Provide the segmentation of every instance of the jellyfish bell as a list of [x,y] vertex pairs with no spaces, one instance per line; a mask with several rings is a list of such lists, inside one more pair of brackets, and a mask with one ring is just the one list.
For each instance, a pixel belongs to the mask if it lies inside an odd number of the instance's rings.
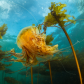
[[[22,49],[22,46],[25,45],[24,43],[26,43],[26,40],[27,40],[27,42],[33,39],[35,36],[34,36],[35,34],[39,34],[39,32],[37,28],[33,26],[26,27],[22,29],[19,33],[17,37],[17,40],[16,42],[19,48]],[[25,41],[23,39],[25,39]],[[32,38],[31,37],[32,37]],[[23,42],[24,42],[24,43]]]

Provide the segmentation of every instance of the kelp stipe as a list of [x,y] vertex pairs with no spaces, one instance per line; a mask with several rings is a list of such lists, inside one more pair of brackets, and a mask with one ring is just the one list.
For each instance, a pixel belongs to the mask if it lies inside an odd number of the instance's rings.
[[50,76],[51,80],[51,84],[53,84],[52,78],[52,74],[51,69],[50,61],[48,61],[49,66]]
[[31,66],[31,84],[33,84],[33,70]]
[[[65,34],[71,46],[72,51],[75,59],[78,71],[80,79],[80,83],[83,84],[82,79],[81,73],[78,61],[74,48],[69,36],[66,31],[64,27],[64,24],[67,22],[71,22],[75,24],[76,22],[74,19],[75,19],[74,16],[73,17],[72,15],[73,20],[71,20],[68,18],[72,16],[68,15],[64,13],[68,10],[63,9],[65,10],[61,11],[64,6],[65,8],[66,4],[61,4],[60,2],[55,4],[55,2],[51,2],[51,7],[49,7],[49,9],[51,12],[47,14],[49,15],[45,16],[45,21],[44,19],[45,24],[44,22],[44,28],[43,28],[46,34],[46,28],[53,25],[59,24],[60,28],[61,27]],[[66,19],[68,21],[63,21]]]

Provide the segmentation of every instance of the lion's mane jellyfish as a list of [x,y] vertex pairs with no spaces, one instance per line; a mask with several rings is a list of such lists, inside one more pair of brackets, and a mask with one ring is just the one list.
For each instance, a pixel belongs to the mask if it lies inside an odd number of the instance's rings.
[[22,29],[19,33],[17,37],[17,44],[20,49],[22,49],[22,54],[21,55],[23,56],[19,56],[17,52],[15,55],[15,56],[19,58],[17,61],[20,62],[24,63],[22,64],[26,66],[31,65],[35,65],[39,63],[40,62],[44,62],[42,61],[49,60],[51,57],[52,59],[53,54],[59,51],[56,49],[58,49],[58,45],[51,46],[47,45],[46,46],[45,38],[46,40],[46,35],[42,33],[43,34],[40,34],[38,28],[34,26],[28,26],[30,27],[26,27]]

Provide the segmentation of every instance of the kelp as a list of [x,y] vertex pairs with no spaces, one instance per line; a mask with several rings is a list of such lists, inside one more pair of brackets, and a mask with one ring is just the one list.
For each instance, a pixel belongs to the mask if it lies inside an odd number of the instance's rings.
[[0,51],[2,47],[0,44]]
[[[49,9],[51,12],[47,14],[49,15],[45,16],[44,25],[46,25],[48,27],[52,25],[60,24],[63,28],[65,26],[63,25],[67,22],[71,22],[75,24],[76,22],[75,20],[74,22],[75,18],[74,16],[71,16],[67,14],[64,13],[68,11],[64,9],[65,10],[61,10],[65,7],[66,7],[66,4],[64,4],[60,3],[60,2],[55,4],[55,2],[51,2],[51,7],[49,7]],[[68,18],[72,17],[72,20]],[[59,22],[58,23],[58,21],[59,21]]]
[[[78,76],[76,65],[74,59],[72,52],[69,54],[64,56],[64,54],[62,57],[61,53],[57,54],[55,54],[57,55],[53,57],[52,60],[50,60],[52,72],[53,78],[58,74],[60,73],[60,78],[62,74],[61,73],[67,74],[68,76],[68,78],[73,77],[73,79],[77,77],[75,76]],[[33,75],[40,73],[38,74],[40,74],[39,77],[43,78],[44,75],[45,79],[47,77],[49,77],[49,67],[48,62],[41,62],[45,65],[38,66],[34,66],[33,69]],[[76,52],[79,62],[81,70],[82,76],[84,77],[83,73],[84,75],[84,70],[83,72],[84,68],[84,66],[83,68],[84,64],[84,60],[83,62],[84,58],[84,55],[83,57],[84,53],[84,52],[78,52],[78,50],[76,50]],[[22,74],[22,75],[26,75],[28,71],[28,77],[31,72],[31,70],[29,69],[26,71],[25,71],[18,72]],[[68,83],[68,81],[65,82]],[[75,82],[71,83],[74,84],[74,83]],[[44,83],[43,81],[42,83]],[[37,75],[36,76],[37,78]]]
[[83,79],[84,77],[84,65],[83,64],[81,71]]
[[[9,61],[20,62],[23,64],[23,65],[27,67],[30,66],[34,65],[34,66],[41,62],[44,62],[49,60],[53,62],[52,60],[58,60],[59,57],[56,57],[52,58],[54,53],[56,53],[60,50],[58,50],[58,45],[53,46],[49,46],[47,45],[51,45],[51,41],[54,39],[50,36],[48,36],[46,37],[46,28],[52,26],[54,27],[55,26],[58,24],[60,27],[61,28],[62,28],[70,44],[74,55],[78,70],[81,83],[82,84],[82,79],[79,65],[76,55],[73,45],[69,37],[69,36],[66,31],[64,27],[65,27],[65,23],[66,25],[68,21],[68,23],[70,22],[75,24],[76,22],[74,16],[71,16],[67,14],[64,14],[68,11],[64,9],[65,10],[61,10],[67,5],[65,4],[61,4],[60,2],[55,4],[55,2],[51,2],[51,7],[49,7],[50,13],[49,12],[47,16],[45,16],[44,24],[42,25],[44,25],[43,30],[44,28],[44,32],[42,33],[40,33],[41,27],[43,26],[39,25],[37,26],[39,27],[35,27],[34,23],[32,26],[28,27],[22,29],[17,37],[17,43],[18,47],[22,49],[22,53],[9,52],[13,55],[18,58],[17,60],[13,59]],[[71,59],[69,58],[68,57],[68,56],[64,59]],[[42,59],[42,61],[39,60]],[[68,19],[71,18],[73,19]],[[45,40],[46,39],[46,42]],[[62,59],[63,61],[63,58]]]
[[4,59],[5,57],[5,52],[1,50],[0,51],[0,60]]
[[4,72],[10,74],[14,72],[15,71],[10,70],[12,69],[6,68],[5,68]]
[[[72,70],[72,72],[77,71],[76,65],[74,59],[72,52],[71,53],[67,55],[62,57],[60,54],[57,55],[52,58],[52,60],[50,60],[51,64],[52,72],[55,71],[53,72],[58,72],[65,71],[67,73],[65,70],[70,71],[71,72]],[[84,55],[83,57],[84,53],[84,52],[80,53],[82,52],[78,53],[78,50],[76,50],[76,52],[79,62],[81,70],[82,68],[83,69],[84,63],[83,59],[84,61]],[[48,69],[48,63],[44,63],[47,68],[45,69]],[[82,70],[82,71],[83,71],[84,70]]]
[[0,70],[5,70],[6,67],[12,66],[12,63],[8,64],[4,64],[0,62]]
[[[7,29],[7,24],[3,24],[0,28],[0,39],[2,39],[2,36],[5,35],[8,28]],[[0,46],[0,61],[3,59],[8,58],[8,54],[9,56],[8,51],[2,51],[1,47],[2,48],[1,44]]]
[[5,70],[5,65],[0,62],[0,70]]
[[[39,75],[41,71],[42,72],[43,71],[44,73],[47,68],[44,66],[34,66],[33,69],[33,74],[37,74],[39,71]],[[32,70],[29,69],[26,71],[30,72]]]
[[2,39],[2,36],[5,35],[8,28],[7,29],[7,24],[3,24],[0,28],[0,39]]
[[[72,16],[72,19],[73,20],[69,19],[71,16],[67,14],[65,14],[66,10],[64,9],[65,10],[61,11],[66,5],[67,4],[61,4],[60,2],[55,4],[55,2],[51,2],[51,7],[49,7],[50,13],[49,12],[47,16],[45,16],[45,20],[43,21],[45,21],[43,29],[44,29],[44,30],[46,34],[46,28],[50,26],[58,24],[62,29],[64,32],[68,40],[74,55],[75,60],[78,71],[80,79],[80,83],[83,84],[82,82],[82,78],[80,69],[78,61],[75,50],[74,49],[72,42],[69,36],[64,27],[65,27],[65,23],[70,22],[75,24],[76,22],[74,16]],[[50,73],[51,73],[51,72],[50,71]]]
[[40,34],[41,31],[42,27],[43,26],[39,24],[37,27],[39,31]]
[[0,48],[0,60],[1,62],[4,58],[4,60],[8,60],[11,59],[11,55],[9,55],[8,51],[2,51]]
[[18,81],[12,77],[4,77],[4,79],[7,83],[12,84],[23,84],[19,81]]
[[52,45],[51,41],[52,42],[54,38],[53,36],[52,38],[52,33],[51,35],[47,35],[46,38],[46,40],[45,41],[47,45]]

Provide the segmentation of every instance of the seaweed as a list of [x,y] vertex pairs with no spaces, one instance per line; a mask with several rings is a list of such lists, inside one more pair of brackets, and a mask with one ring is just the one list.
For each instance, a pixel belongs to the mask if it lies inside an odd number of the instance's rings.
[[0,51],[0,61],[5,58],[5,52],[1,50]]
[[[55,4],[55,2],[51,2],[51,7],[49,7],[50,13],[49,12],[47,16],[45,16],[44,25],[44,27],[43,27],[45,34],[46,32],[47,27],[49,27],[53,25],[56,26],[54,25],[58,24],[64,32],[68,40],[74,55],[75,60],[78,71],[80,79],[80,83],[83,84],[82,82],[82,78],[80,69],[78,61],[75,50],[74,49],[72,42],[69,36],[64,27],[65,27],[65,23],[70,22],[75,24],[76,23],[75,18],[76,17],[72,16],[72,21],[71,19],[69,19],[71,16],[67,14],[64,13],[68,10],[63,9],[65,10],[62,11],[62,9],[67,5],[65,4],[61,4],[60,2]],[[51,73],[51,72],[50,71],[50,73]]]
[[37,27],[39,31],[40,34],[41,31],[42,27],[43,26],[39,24]]
[[[47,16],[45,16],[44,25],[43,23],[44,27],[43,26],[44,31],[42,34],[39,34],[42,26],[41,25],[40,23],[37,28],[38,28],[39,32],[38,34],[36,31],[36,29],[35,24],[31,24],[33,25],[29,27],[24,28],[19,34],[17,39],[17,43],[18,47],[22,49],[22,53],[17,54],[19,53],[12,52],[12,56],[13,55],[18,58],[22,58],[20,59],[14,60],[14,59],[10,61],[20,62],[26,67],[36,65],[41,62],[43,61],[40,61],[36,58],[40,58],[38,59],[45,57],[45,60],[48,61],[48,59],[50,60],[48,63],[49,63],[49,67],[51,79],[51,84],[52,84],[52,78],[51,69],[50,62],[51,62],[52,67],[55,68],[56,68],[54,64],[56,64],[56,65],[58,69],[58,71],[61,71],[61,68],[59,64],[58,66],[58,61],[60,61],[61,60],[64,65],[67,69],[75,69],[73,68],[77,69],[74,66],[77,66],[79,74],[81,84],[82,84],[82,78],[79,65],[77,58],[76,53],[74,49],[73,45],[64,27],[66,27],[65,24],[70,23],[68,22],[76,24],[74,23],[76,23],[75,18],[74,16],[71,16],[67,14],[64,14],[68,11],[66,9],[62,10],[65,6],[66,8],[66,4],[61,4],[60,2],[55,4],[55,2],[51,2],[51,7],[49,7],[50,13],[49,12]],[[74,60],[71,56],[61,57],[60,56],[52,58],[52,60],[50,59],[49,58],[49,56],[50,56],[57,52],[56,50],[58,46],[59,45],[52,46],[54,47],[48,46],[45,45],[52,45],[51,41],[53,41],[54,37],[53,39],[52,35],[48,35],[46,38],[46,40],[44,36],[42,36],[44,32],[45,33],[46,35],[46,29],[51,26],[55,27],[57,26],[54,26],[58,24],[64,32],[71,46],[73,53],[72,57],[73,56],[74,56],[76,63],[76,65],[75,65]],[[31,68],[31,78],[32,84],[33,84],[33,79],[32,66]],[[43,70],[39,72],[42,74],[44,74],[45,70]],[[52,51],[54,53],[48,53]],[[69,65],[70,61],[72,61],[71,65],[70,63]],[[56,71],[56,69],[53,69],[53,71]],[[82,59],[79,59],[79,63],[80,61]],[[73,18],[71,19],[68,18]],[[26,29],[28,28],[28,30]],[[48,56],[48,58],[46,57]],[[46,66],[47,68],[47,65]]]
[[[52,72],[54,71],[55,72],[60,72],[65,71],[66,73],[65,68],[66,70],[72,72],[70,71],[74,72],[72,71],[77,71],[76,65],[74,59],[72,52],[71,53],[67,55],[62,57],[62,56],[59,55],[61,54],[56,54],[56,56],[51,59],[53,60],[50,60],[51,64]],[[83,57],[84,53],[84,52],[82,53],[78,53],[78,50],[76,50],[76,52],[79,62],[81,70],[82,68],[81,72],[83,73],[84,65],[84,55]],[[48,69],[48,63],[45,64],[44,62],[46,69]]]
[[7,83],[12,84],[23,84],[21,82],[16,80],[12,77],[5,77],[4,79]]
[[5,70],[5,68],[11,66],[12,64],[13,63],[8,64],[4,64],[0,62],[0,70]]
[[[46,25],[48,27],[52,25],[60,24],[63,28],[65,25],[63,25],[67,22],[71,22],[75,24],[76,22],[75,20],[74,22],[75,18],[74,16],[71,16],[67,14],[64,13],[68,11],[64,9],[62,12],[62,10],[65,6],[66,8],[66,4],[64,4],[60,3],[60,2],[55,4],[55,2],[51,2],[51,7],[49,7],[49,9],[51,12],[47,14],[49,15],[45,16],[44,25]],[[72,20],[68,18],[72,17]],[[58,21],[59,21],[59,22],[58,23]]]
[[4,72],[5,70],[5,73],[9,73],[10,74],[14,72],[10,69],[9,68],[5,68]]
[[54,38],[53,36],[52,38],[52,33],[51,35],[47,35],[46,37],[46,41],[45,39],[47,45],[52,45],[51,41],[52,42]]
[[1,40],[3,35],[4,36],[5,35],[8,28],[7,29],[7,24],[3,24],[0,28],[0,38]]
[[32,26],[35,26],[35,24],[32,24]]

